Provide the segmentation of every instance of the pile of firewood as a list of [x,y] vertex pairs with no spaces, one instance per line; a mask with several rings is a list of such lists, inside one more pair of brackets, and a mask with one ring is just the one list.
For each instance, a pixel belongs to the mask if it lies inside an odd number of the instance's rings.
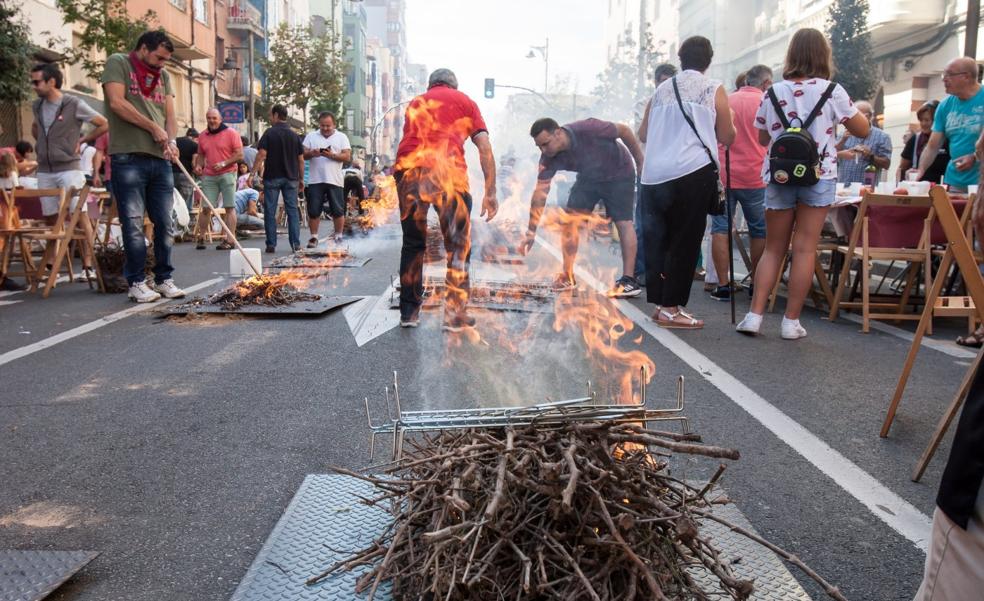
[[[125,252],[123,248],[116,244],[97,245],[94,252],[95,258],[99,266],[105,293],[118,293],[127,292],[129,288],[128,282],[124,276]],[[147,249],[144,272],[147,278],[153,277],[153,269],[155,265],[154,253]]]
[[[514,429],[452,431],[408,442],[413,448],[380,476],[367,476],[339,468],[334,471],[370,481],[380,493],[366,503],[384,508],[394,516],[387,529],[368,547],[340,561],[308,580],[311,585],[338,571],[373,566],[358,579],[356,592],[368,592],[371,600],[381,582],[390,581],[395,599],[510,599],[617,600],[748,598],[755,584],[736,577],[711,540],[701,533],[698,519],[713,519],[711,491],[724,466],[700,489],[670,476],[665,453],[646,452],[645,445],[682,453],[737,460],[736,450],[700,444],[697,436],[650,431],[636,425],[590,422]],[[838,591],[790,555],[734,525],[733,529],[766,545],[816,578],[833,598],[842,599]],[[717,585],[712,591],[697,581],[708,574]]]

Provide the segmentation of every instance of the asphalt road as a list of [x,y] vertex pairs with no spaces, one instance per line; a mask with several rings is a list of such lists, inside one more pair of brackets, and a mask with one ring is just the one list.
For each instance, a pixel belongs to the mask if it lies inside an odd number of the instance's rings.
[[[515,404],[581,395],[589,378],[597,385],[603,374],[591,364],[577,330],[553,327],[553,315],[517,313],[480,316],[481,344],[453,341],[439,330],[440,314],[426,312],[419,330],[390,329],[359,347],[342,309],[315,319],[191,318],[163,319],[150,312],[136,313],[38,350],[29,346],[132,307],[122,295],[98,295],[82,284],[62,284],[45,301],[25,294],[4,295],[0,312],[0,549],[94,549],[102,555],[50,598],[60,601],[227,600],[307,473],[324,473],[330,464],[359,468],[369,464],[363,397],[379,400],[397,370],[405,409]],[[876,436],[909,344],[901,337],[878,331],[864,335],[852,321],[828,322],[809,309],[802,318],[810,337],[793,343],[778,339],[779,312],[766,318],[767,335],[753,340],[734,334],[726,305],[710,300],[695,281],[690,308],[708,323],[703,331],[658,334],[663,342],[638,327],[628,337],[657,364],[648,395],[654,407],[673,397],[677,375],[687,380],[686,415],[706,442],[739,448],[743,457],[729,466],[722,485],[761,534],[796,554],[855,600],[911,599],[921,578],[924,552],[891,521],[858,499],[849,473],[822,467],[828,455],[842,457],[928,521],[948,448],[947,439],[921,483],[909,482],[910,471],[971,360],[930,349],[922,350],[890,438]],[[386,236],[353,247],[353,252],[373,259],[361,269],[337,270],[314,286],[322,292],[377,297],[384,295],[398,266],[398,238]],[[182,287],[207,282],[228,269],[227,254],[183,244],[175,247],[176,279]],[[617,260],[607,240],[584,243],[580,263],[607,279]],[[729,375],[791,421],[768,427],[748,409],[748,394],[721,375]],[[716,462],[685,460],[674,467],[683,478],[707,477],[716,467]],[[804,432],[828,446],[820,460],[796,447]],[[557,260],[541,245],[528,262],[550,272]],[[962,326],[956,322],[938,328],[937,338],[946,341]],[[824,596],[809,580],[799,579],[816,600]],[[641,297],[630,302],[647,314],[653,310]],[[739,297],[739,314],[747,307],[747,297]]]

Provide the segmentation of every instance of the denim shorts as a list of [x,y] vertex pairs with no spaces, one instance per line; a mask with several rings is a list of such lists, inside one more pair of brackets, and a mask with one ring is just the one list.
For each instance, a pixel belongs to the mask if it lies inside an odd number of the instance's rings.
[[773,184],[768,185],[766,193],[765,205],[768,210],[777,210],[794,209],[797,203],[817,208],[830,206],[835,200],[836,179],[825,179],[812,186],[789,186]]
[[[750,238],[763,240],[766,236],[765,215],[764,203],[766,188],[758,189],[734,189],[730,190],[731,216],[735,213],[736,205],[740,204],[748,229]],[[728,230],[728,223],[727,214],[712,216],[712,234],[726,234]]]

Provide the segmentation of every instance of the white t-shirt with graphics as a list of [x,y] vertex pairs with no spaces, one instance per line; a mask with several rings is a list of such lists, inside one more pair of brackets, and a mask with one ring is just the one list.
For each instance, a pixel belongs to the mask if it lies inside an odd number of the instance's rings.
[[[328,183],[340,187],[344,185],[343,162],[321,156],[317,156],[310,159],[308,184]],[[329,148],[334,154],[351,148],[349,140],[345,134],[337,130],[329,137],[324,137],[318,129],[306,135],[302,144],[307,149],[318,149]]]
[[[859,112],[842,86],[837,83],[832,94],[823,107],[821,112],[810,126],[808,130],[816,143],[821,157],[820,179],[835,179],[837,175],[835,140],[833,136],[835,124],[843,124]],[[812,78],[799,82],[785,80],[775,83],[772,87],[789,122],[794,126],[798,125],[796,117],[805,121],[814,108],[829,85],[830,81],[819,78]],[[759,129],[768,131],[774,141],[783,131],[782,125],[771,101],[766,93],[756,114],[755,126]],[[770,183],[769,162],[765,161],[763,167],[763,180]]]

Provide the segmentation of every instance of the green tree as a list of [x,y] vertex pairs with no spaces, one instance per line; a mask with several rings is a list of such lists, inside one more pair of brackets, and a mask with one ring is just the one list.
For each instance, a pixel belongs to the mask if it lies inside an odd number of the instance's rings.
[[126,0],[55,0],[55,5],[62,13],[65,25],[81,24],[78,44],[70,44],[61,39],[51,37],[50,42],[53,47],[62,47],[61,52],[69,64],[80,64],[87,76],[98,80],[102,74],[106,57],[114,53],[130,51],[141,34],[151,28],[152,24],[157,22],[156,12],[148,10],[142,17],[132,18],[128,13]]
[[306,123],[309,104],[319,110],[339,110],[344,92],[344,80],[346,69],[341,47],[333,43],[333,34],[330,28],[324,36],[315,35],[309,27],[291,27],[282,22],[274,34],[268,57],[259,61],[267,74],[266,95],[270,101],[290,105],[304,111]]
[[879,82],[872,50],[870,34],[867,30],[867,20],[869,5],[868,0],[836,0],[831,6],[826,25],[832,49],[836,72],[833,80],[843,86],[853,100],[871,99],[878,87]]
[[606,68],[598,77],[598,84],[591,92],[598,100],[594,111],[598,117],[615,121],[628,122],[642,118],[639,109],[643,99],[639,97],[638,82],[640,63],[642,63],[646,81],[650,81],[656,65],[666,59],[663,55],[654,49],[651,35],[647,31],[641,45],[626,31],[616,54]]
[[33,49],[27,25],[17,9],[17,5],[9,0],[0,0],[0,101],[7,103],[19,103],[28,97],[28,81]]

